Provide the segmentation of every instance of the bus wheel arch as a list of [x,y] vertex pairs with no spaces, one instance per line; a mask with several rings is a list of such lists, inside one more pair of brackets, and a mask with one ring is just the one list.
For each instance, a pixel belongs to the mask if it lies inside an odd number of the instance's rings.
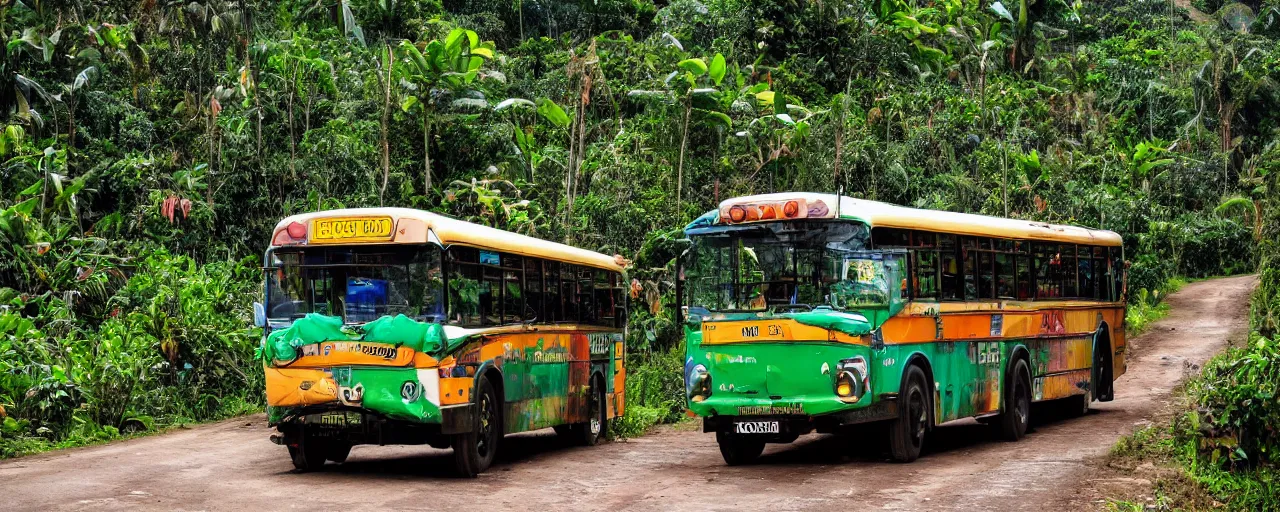
[[927,430],[932,430],[937,421],[936,415],[937,401],[937,395],[936,382],[929,359],[924,353],[917,352],[909,356],[906,364],[903,368],[902,379],[899,389],[900,395],[907,383],[906,380],[910,366],[916,366],[920,368],[924,375],[926,387],[926,393],[928,400],[928,419]]
[[[505,403],[505,390],[504,388],[505,382],[501,372],[496,366],[490,365],[482,371],[481,378],[488,380],[493,388],[498,398]],[[501,411],[506,407],[500,407]],[[479,381],[476,382],[478,388]]]

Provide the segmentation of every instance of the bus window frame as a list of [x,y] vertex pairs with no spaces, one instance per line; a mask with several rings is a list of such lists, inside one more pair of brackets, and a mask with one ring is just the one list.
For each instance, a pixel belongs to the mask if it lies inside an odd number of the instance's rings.
[[[1118,302],[1122,300],[1124,279],[1122,254],[1124,247],[963,235],[950,233],[957,240],[953,246],[944,247],[939,237],[948,233],[900,228],[872,227],[872,249],[902,248],[907,250],[908,297],[912,300],[935,302],[960,302],[1081,300],[1099,302]],[[961,287],[958,298],[944,298],[942,286],[943,252],[954,251],[959,270],[956,281]],[[932,277],[937,284],[937,293],[922,297],[920,293],[920,278],[927,275],[918,271],[922,253],[932,254],[935,261]],[[1044,276],[1050,283],[1040,283],[1039,263],[1049,249],[1060,258],[1058,273]],[[1081,251],[1087,252],[1087,258],[1093,276],[1088,290],[1081,290]],[[1011,276],[1011,295],[1000,295],[999,281],[1003,275]],[[1040,284],[1047,284],[1059,289],[1058,296],[1041,295]],[[1012,274],[1000,274],[997,260],[1004,257]],[[966,286],[971,272],[977,292],[975,297],[969,296]],[[984,292],[982,285],[983,273],[989,273],[991,290]],[[990,255],[988,266],[982,263],[983,254]],[[1069,250],[1071,257],[1063,256]]]

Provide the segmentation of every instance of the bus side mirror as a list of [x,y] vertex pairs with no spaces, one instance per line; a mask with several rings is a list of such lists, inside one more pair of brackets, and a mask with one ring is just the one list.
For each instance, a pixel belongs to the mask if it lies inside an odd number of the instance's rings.
[[260,302],[253,302],[253,318],[255,327],[265,328],[267,325],[266,311],[264,305]]

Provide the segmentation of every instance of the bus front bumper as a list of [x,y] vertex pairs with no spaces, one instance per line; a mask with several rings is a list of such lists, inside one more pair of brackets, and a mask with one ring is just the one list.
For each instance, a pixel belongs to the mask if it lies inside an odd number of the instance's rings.
[[797,435],[816,430],[823,433],[833,432],[845,426],[892,419],[898,416],[897,401],[891,396],[884,396],[874,403],[857,407],[829,397],[793,400],[748,399],[733,397],[718,398],[713,396],[704,401],[690,404],[691,411],[704,418],[703,427],[704,432],[740,433],[738,424],[745,422],[777,422],[781,435],[793,434]]
[[279,423],[287,418],[338,411],[354,411],[394,420],[427,424],[438,424],[450,431],[464,431],[470,429],[473,406],[469,403],[441,407],[437,402],[439,393],[435,378],[437,369],[429,369],[347,366],[324,368],[277,368],[267,366],[265,370],[267,398],[272,423]]

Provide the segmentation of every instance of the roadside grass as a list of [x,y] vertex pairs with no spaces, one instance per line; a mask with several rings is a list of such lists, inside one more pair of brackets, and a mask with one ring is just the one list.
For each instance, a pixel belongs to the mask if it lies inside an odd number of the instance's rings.
[[1280,510],[1280,435],[1277,431],[1280,406],[1276,399],[1280,381],[1280,351],[1270,339],[1254,334],[1245,346],[1230,348],[1210,360],[1200,372],[1175,391],[1171,415],[1118,440],[1106,461],[1108,466],[1149,480],[1151,484],[1142,497],[1114,496],[1108,500],[1107,509],[1115,511],[1158,510]]
[[1150,291],[1144,288],[1137,291],[1134,302],[1128,305],[1125,318],[1126,326],[1126,336],[1131,337],[1140,335],[1150,328],[1151,324],[1167,316],[1170,311],[1170,306],[1163,300],[1169,295],[1177,291],[1190,282],[1198,281],[1198,279],[1190,281],[1182,278],[1172,278],[1158,290]]
[[615,421],[612,428],[613,436],[621,438],[637,437],[644,434],[654,425],[679,421],[685,409],[683,376],[680,370],[683,366],[684,346],[682,342],[664,351],[648,351],[628,354],[626,384],[626,400],[624,415]]
[[122,430],[112,426],[100,426],[87,421],[78,421],[64,439],[52,440],[46,437],[25,434],[28,429],[23,420],[7,417],[0,421],[0,460],[36,454],[48,451],[89,446],[165,433],[175,429],[214,422],[261,412],[263,404],[237,397],[223,401],[214,415],[198,418],[179,415],[165,418],[161,421],[149,419],[141,430]]

